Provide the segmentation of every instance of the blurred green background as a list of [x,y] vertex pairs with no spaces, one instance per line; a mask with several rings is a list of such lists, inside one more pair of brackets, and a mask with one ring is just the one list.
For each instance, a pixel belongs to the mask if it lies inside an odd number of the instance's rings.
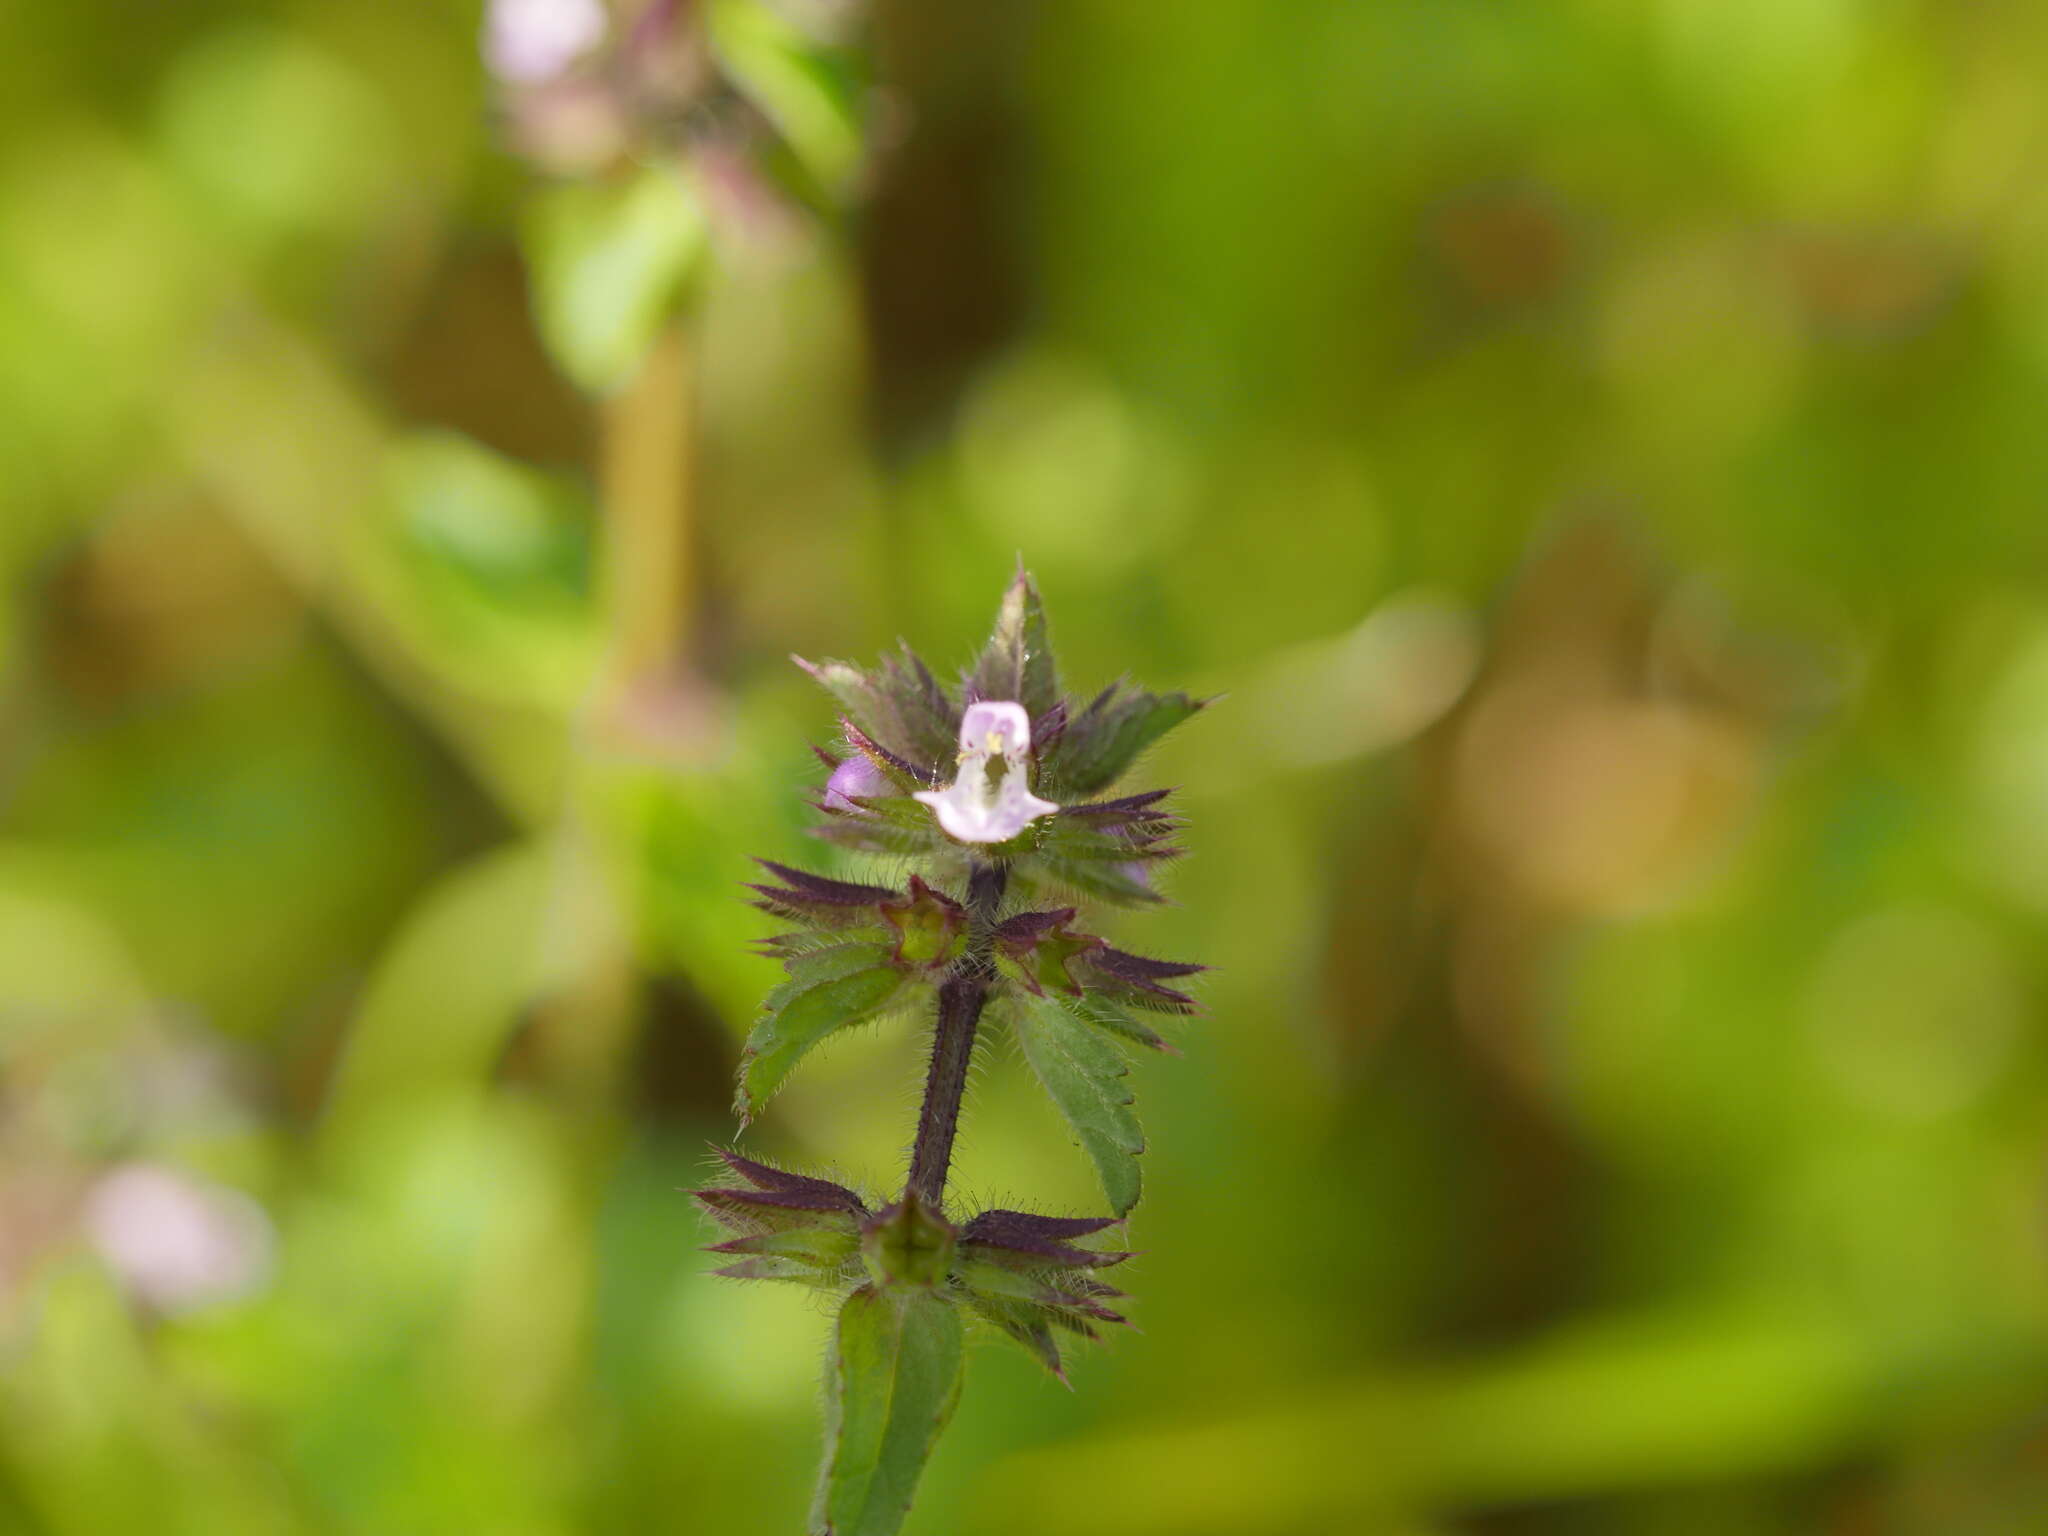
[[[0,1531],[31,1536],[797,1531],[814,1469],[825,1314],[801,1293],[710,1280],[688,1188],[722,1138],[737,1040],[773,975],[739,891],[752,853],[829,867],[801,829],[831,711],[785,655],[869,657],[900,633],[948,668],[970,659],[1019,551],[1041,581],[1071,686],[1133,676],[1228,698],[1153,756],[1193,821],[1169,909],[1117,925],[1132,946],[1216,965],[1180,1058],[1138,1064],[1151,1149],[1128,1281],[1142,1328],[1076,1361],[1072,1395],[1002,1344],[984,1343],[908,1529],[919,1536],[2018,1535],[2048,1520],[2048,11],[2033,0],[1048,0],[1017,6],[874,0],[872,156],[827,228],[736,173],[705,255],[694,205],[630,202],[659,154],[570,175],[480,59],[478,7],[446,0],[91,0],[0,9]],[[899,1174],[920,1043],[902,1029],[856,1035],[807,1069],[746,1144],[878,1188]],[[1092,1210],[1088,1169],[1014,1061],[993,1055],[969,1104],[959,1186],[978,1196]],[[859,147],[789,70],[777,120],[816,168]]]

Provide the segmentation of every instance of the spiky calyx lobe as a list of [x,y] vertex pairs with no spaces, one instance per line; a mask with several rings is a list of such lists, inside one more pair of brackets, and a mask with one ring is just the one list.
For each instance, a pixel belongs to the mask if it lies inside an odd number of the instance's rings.
[[1064,1383],[1065,1379],[1058,1335],[1096,1339],[1102,1326],[1124,1324],[1129,1320],[1106,1304],[1125,1294],[1099,1278],[1099,1271],[1132,1258],[1130,1251],[1085,1246],[1082,1241],[1120,1225],[1120,1218],[1062,1218],[1011,1210],[985,1210],[961,1230],[954,1280],[963,1302],[981,1318],[1027,1350]]
[[735,1235],[709,1247],[708,1251],[733,1260],[715,1272],[732,1278],[782,1280],[838,1292],[859,1279],[862,1230],[870,1215],[864,1201],[850,1189],[823,1179],[788,1172],[723,1149],[717,1149],[732,1180],[694,1193],[694,1198],[716,1224]]
[[734,1278],[785,1281],[838,1294],[923,1292],[970,1312],[1024,1348],[1064,1381],[1059,1338],[1097,1339],[1101,1329],[1128,1321],[1108,1304],[1124,1294],[1101,1279],[1100,1272],[1134,1256],[1127,1250],[1096,1246],[1089,1241],[1121,1225],[1120,1217],[1052,1217],[1009,1209],[985,1209],[960,1226],[915,1194],[875,1211],[845,1185],[780,1169],[721,1148],[728,1182],[695,1192],[697,1202],[720,1227],[733,1234],[707,1249],[729,1261],[716,1272]]

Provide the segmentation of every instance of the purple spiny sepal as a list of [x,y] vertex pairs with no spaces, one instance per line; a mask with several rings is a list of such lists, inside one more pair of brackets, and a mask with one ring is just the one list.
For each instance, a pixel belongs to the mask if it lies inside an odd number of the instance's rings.
[[1055,1332],[1095,1339],[1098,1324],[1122,1325],[1128,1319],[1105,1303],[1124,1294],[1096,1277],[1094,1271],[1129,1260],[1131,1252],[1083,1247],[1078,1241],[1120,1225],[1121,1217],[1049,1217],[1021,1211],[997,1209],[982,1211],[961,1229],[957,1250],[956,1281],[968,1306],[987,1322],[1025,1348],[1062,1382],[1066,1379]]
[[1084,972],[1083,987],[1101,991],[1123,1004],[1162,1012],[1193,1013],[1198,1005],[1190,994],[1160,984],[1163,980],[1191,976],[1209,968],[1199,964],[1156,960],[1104,945],[1076,957]]
[[818,1198],[834,1206],[862,1215],[866,1213],[866,1205],[852,1190],[828,1180],[786,1171],[745,1157],[730,1149],[716,1148],[717,1154],[732,1172],[760,1191],[795,1194]]
[[1044,1264],[1085,1268],[1109,1267],[1133,1257],[1131,1251],[1090,1249],[1078,1246],[1071,1240],[1098,1233],[1120,1224],[1123,1218],[1054,1218],[1007,1210],[988,1210],[971,1219],[961,1231],[962,1250],[975,1250],[1006,1266]]
[[763,898],[754,905],[777,916],[799,921],[880,904],[901,897],[901,893],[889,887],[838,880],[816,875],[765,859],[755,860],[783,883],[778,886],[755,884],[747,886]]

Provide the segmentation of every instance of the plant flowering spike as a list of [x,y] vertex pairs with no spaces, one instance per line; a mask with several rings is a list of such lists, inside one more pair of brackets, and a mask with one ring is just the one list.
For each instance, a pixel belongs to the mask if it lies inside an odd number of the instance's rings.
[[[1128,1048],[1174,1049],[1140,1014],[1188,1016],[1198,1002],[1177,984],[1205,967],[1124,951],[1089,929],[1085,903],[1156,904],[1156,870],[1181,852],[1166,789],[1103,795],[1162,734],[1204,707],[1184,694],[1154,695],[1118,683],[1083,705],[1062,695],[1038,591],[1021,570],[1004,594],[992,635],[954,696],[907,647],[871,670],[836,661],[798,663],[837,700],[841,749],[818,751],[828,775],[816,804],[821,839],[874,861],[865,878],[819,873],[764,859],[752,904],[786,926],[761,942],[787,975],[767,999],[743,1049],[736,1108],[745,1124],[819,1042],[884,1015],[909,1011],[932,1021],[929,1068],[906,1181],[900,1197],[875,1206],[847,1186],[718,1150],[728,1177],[695,1197],[724,1235],[712,1248],[728,1277],[795,1281],[841,1298],[827,1387],[829,1447],[811,1518],[821,1536],[890,1536],[901,1527],[920,1470],[958,1395],[963,1317],[1016,1342],[1065,1382],[1060,1342],[1124,1323],[1120,1292],[1101,1273],[1134,1256],[1105,1238],[1139,1201],[1143,1136],[1134,1108]],[[946,1183],[970,1065],[983,1027],[1006,1028],[1094,1167],[1112,1214],[1063,1217],[995,1208],[962,1219],[947,1211]]]

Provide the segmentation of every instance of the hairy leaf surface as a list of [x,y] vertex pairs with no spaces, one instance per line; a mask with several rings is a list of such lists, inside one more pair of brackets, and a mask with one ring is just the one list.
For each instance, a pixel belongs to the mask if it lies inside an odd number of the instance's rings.
[[1029,1065],[1047,1091],[1092,1163],[1113,1210],[1121,1216],[1136,1205],[1142,1187],[1137,1158],[1145,1144],[1126,1081],[1130,1065],[1120,1049],[1058,997],[1022,994],[1009,1000],[1010,1026]]
[[919,1476],[957,1401],[962,1373],[963,1331],[958,1309],[939,1295],[920,1289],[884,1291],[865,1285],[848,1298],[839,1315],[827,1381],[827,1456],[810,1517],[811,1536],[895,1536],[908,1512]]
[[768,997],[766,1011],[749,1036],[742,1059],[736,1108],[742,1119],[751,1119],[776,1091],[805,1054],[834,1031],[868,1020],[887,1007],[910,981],[904,972],[889,964],[876,962],[883,952],[873,945],[852,944],[809,952],[792,958],[792,978]]

